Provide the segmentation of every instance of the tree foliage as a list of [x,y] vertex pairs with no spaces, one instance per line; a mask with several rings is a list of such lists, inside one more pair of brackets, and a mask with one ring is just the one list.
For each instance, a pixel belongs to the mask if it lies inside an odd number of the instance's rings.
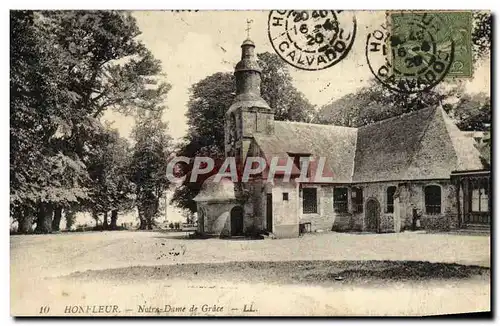
[[473,13],[473,22],[472,39],[473,47],[474,59],[477,60],[487,57],[491,54],[491,40],[492,18],[491,12],[478,11]]
[[19,223],[19,227],[22,232],[29,232],[35,213],[37,217],[37,231],[42,232],[50,231],[49,223],[40,223],[45,211],[52,211],[46,205],[53,202],[63,205],[86,198],[86,190],[83,184],[86,178],[85,168],[80,158],[74,154],[61,151],[56,145],[60,136],[57,132],[61,123],[70,113],[76,97],[66,86],[67,79],[61,68],[65,57],[54,49],[52,36],[48,27],[41,23],[37,13],[29,11],[12,11],[11,16],[11,56],[10,89],[11,95],[10,128],[11,145],[10,149],[11,205],[11,213]]
[[[10,118],[11,158],[10,165],[11,187],[11,214],[19,223],[21,232],[29,232],[34,217],[38,232],[44,233],[51,232],[52,226],[58,228],[59,221],[52,222],[53,213],[60,220],[61,209],[78,206],[100,209],[122,207],[121,189],[123,177],[122,166],[109,168],[110,162],[125,161],[114,157],[126,154],[125,144],[116,134],[104,129],[100,119],[106,110],[116,110],[125,114],[162,109],[161,105],[170,86],[163,82],[160,63],[137,37],[140,33],[135,20],[130,13],[117,11],[11,11],[11,63],[10,80],[11,102]],[[96,167],[107,167],[105,179],[96,178]],[[99,160],[110,160],[107,165]]]
[[293,86],[292,79],[288,69],[288,64],[277,55],[267,52],[256,55],[262,70],[262,78],[261,89],[262,97],[274,111],[275,120],[282,121],[310,121],[314,114],[314,108],[301,92]]
[[[132,208],[135,197],[135,187],[129,177],[129,168],[131,159],[130,150],[130,146],[127,140],[119,136],[118,131],[104,126],[100,135],[92,139],[92,143],[96,145],[92,152],[92,156],[89,161],[88,168],[89,174],[92,181],[89,206],[92,206],[92,211],[105,217],[103,223],[105,228],[115,229],[118,216],[118,211],[126,212]],[[108,225],[107,215],[111,210],[113,218]]]
[[451,117],[455,119],[460,130],[467,131],[486,131],[490,130],[491,120],[491,98],[484,93],[479,93],[477,94],[464,94],[459,97],[456,103],[444,105],[444,108]]
[[398,93],[387,89],[375,80],[372,79],[368,86],[362,88],[356,92],[348,94],[322,107],[318,112],[317,121],[324,124],[331,124],[352,127],[358,127],[399,115],[432,106],[442,105],[446,99],[457,94],[457,89],[446,90],[437,88],[416,94]]
[[152,229],[155,224],[155,218],[159,215],[160,200],[164,194],[169,185],[169,181],[167,178],[167,166],[169,157],[171,153],[172,142],[171,137],[167,135],[167,124],[161,121],[161,113],[153,111],[137,119],[135,127],[133,131],[134,147],[129,171],[130,179],[135,183],[136,199],[136,203],[139,215],[140,223],[140,229]]

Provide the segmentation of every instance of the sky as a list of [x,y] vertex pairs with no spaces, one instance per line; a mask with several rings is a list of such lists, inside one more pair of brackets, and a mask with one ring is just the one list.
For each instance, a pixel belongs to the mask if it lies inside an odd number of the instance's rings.
[[[190,86],[215,72],[232,72],[240,57],[240,45],[246,37],[247,20],[252,20],[250,34],[250,38],[256,43],[256,53],[268,51],[275,54],[268,36],[267,29],[268,11],[255,11],[209,11],[187,12],[159,11],[135,11],[133,14],[142,33],[139,37],[156,58],[161,60],[166,81],[172,86],[165,103],[168,109],[164,113],[163,120],[169,123],[169,132],[174,139],[179,139],[186,134],[187,128],[185,116]],[[347,56],[334,66],[318,71],[305,71],[289,65],[289,70],[296,88],[301,91],[312,104],[319,107],[365,86],[372,76],[365,59],[365,43],[368,34],[385,21],[385,11],[356,11],[357,34],[352,48]],[[489,94],[490,84],[490,70],[489,59],[478,64],[473,78],[466,80],[466,90],[470,93],[485,92]],[[133,118],[126,117],[108,111],[103,119],[114,122],[114,127],[118,128],[121,134],[127,137],[134,126]]]

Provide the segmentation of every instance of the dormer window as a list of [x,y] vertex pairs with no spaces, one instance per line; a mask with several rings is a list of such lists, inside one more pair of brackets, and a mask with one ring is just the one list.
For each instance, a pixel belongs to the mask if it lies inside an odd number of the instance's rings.
[[311,154],[309,153],[293,153],[289,152],[288,155],[293,159],[294,165],[302,176],[303,174],[301,173],[303,166],[302,166],[303,164],[305,169],[307,166],[307,170],[305,175],[308,179],[310,176],[310,164],[301,163],[301,162],[305,162],[311,158]]

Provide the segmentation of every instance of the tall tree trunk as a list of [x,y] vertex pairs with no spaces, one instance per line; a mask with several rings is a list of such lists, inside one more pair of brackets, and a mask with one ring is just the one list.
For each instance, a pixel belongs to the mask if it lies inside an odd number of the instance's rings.
[[153,229],[152,218],[151,216],[148,216],[147,221],[147,228],[148,230],[152,230]]
[[153,198],[148,202],[147,207],[147,213],[146,218],[148,230],[152,230],[154,225],[155,226],[156,226],[155,217],[157,216],[159,207],[159,200],[155,198]]
[[60,229],[60,225],[62,214],[62,207],[57,206],[54,210],[54,214],[52,222],[52,230],[55,231],[59,231]]
[[151,201],[147,203],[146,214],[147,229],[150,230],[154,229],[153,228],[153,222],[154,216],[153,212],[154,208],[153,205],[153,201],[152,203]]
[[106,230],[109,228],[108,223],[108,211],[105,211],[103,215],[103,229]]
[[65,211],[66,229],[67,230],[71,230],[76,218],[76,214],[75,211],[66,209]]
[[22,234],[27,234],[31,233],[32,229],[33,219],[34,221],[34,216],[32,215],[26,215],[21,217],[17,220],[18,222],[18,232]]
[[40,203],[38,208],[37,215],[37,225],[35,231],[37,233],[47,234],[52,232],[52,222],[53,208],[51,204],[44,203]]
[[34,213],[33,209],[26,207],[24,208],[20,208],[17,210],[16,219],[18,222],[18,232],[22,234],[27,234],[32,232],[33,223],[34,219]]
[[95,227],[98,227],[99,217],[99,216],[97,212],[98,211],[93,210],[92,212],[92,216],[94,219],[96,223]]
[[142,205],[138,205],[137,207],[138,211],[138,215],[140,222],[139,230],[145,230],[147,226],[146,220],[145,213],[144,209],[140,206]]
[[115,230],[117,229],[117,225],[118,211],[119,210],[115,209],[111,211],[111,223],[110,228],[111,230]]

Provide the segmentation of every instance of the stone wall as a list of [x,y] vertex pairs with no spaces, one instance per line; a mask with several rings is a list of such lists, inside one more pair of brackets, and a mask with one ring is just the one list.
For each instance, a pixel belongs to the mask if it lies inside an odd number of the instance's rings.
[[[300,223],[311,223],[311,232],[324,231],[329,231],[333,230],[338,231],[344,231],[352,228],[352,215],[350,212],[344,213],[335,213],[333,203],[334,185],[303,185],[303,187],[311,187],[317,189],[317,206],[318,208],[317,213],[303,213],[303,201],[302,192],[300,190],[298,206],[299,207]],[[347,197],[350,197],[349,192]]]
[[[274,234],[280,238],[295,237],[299,236],[299,223],[310,223],[312,232],[319,231],[367,231],[366,204],[369,199],[376,200],[379,204],[380,209],[379,213],[378,232],[398,232],[411,229],[413,220],[413,209],[415,208],[421,213],[420,222],[421,228],[426,229],[448,230],[458,227],[455,189],[449,180],[427,181],[414,181],[410,183],[391,182],[369,183],[344,186],[337,185],[337,187],[348,187],[348,213],[334,213],[333,195],[335,186],[331,185],[301,185],[301,187],[313,187],[317,189],[317,213],[304,215],[302,191],[295,182],[284,182],[277,180],[272,184],[265,183],[262,179],[246,185],[251,195],[244,206],[244,231],[253,230],[267,230],[266,208],[267,202],[266,194],[271,193],[273,202],[273,224],[272,229]],[[438,185],[442,188],[441,205],[441,214],[426,214],[424,188],[428,185]],[[363,211],[357,213],[353,197],[352,187],[359,187],[363,189]],[[389,212],[387,208],[387,190],[388,186],[395,186],[397,189],[394,201],[394,212]],[[288,193],[288,200],[284,200],[283,194]],[[228,221],[230,229],[230,219],[226,217]],[[218,218],[224,219],[223,214]],[[230,212],[231,206],[226,211]]]
[[[385,233],[388,232],[397,232],[401,231],[397,227],[399,223],[395,223],[395,214],[398,219],[397,213],[389,213],[387,209],[387,188],[391,186],[397,186],[397,182],[390,182],[386,183],[376,183],[358,184],[355,186],[363,189],[363,203],[362,212],[353,213],[354,224],[357,230],[367,231],[366,208],[366,204],[369,199],[376,200],[379,204],[380,209],[379,212],[379,232]],[[349,206],[352,212],[355,209],[351,203]],[[396,212],[396,208],[393,210]]]
[[[273,221],[273,232],[277,237],[281,238],[298,237],[299,233],[298,201],[299,195],[297,190],[297,186],[295,182],[286,182],[275,180],[274,185],[268,186],[268,190],[272,195],[273,211],[272,209]],[[288,193],[288,200],[284,200],[283,193]],[[264,200],[264,212],[266,212],[266,200]]]
[[[402,192],[407,200],[402,203],[401,217],[403,229],[410,229],[412,225],[413,215],[413,209],[416,208],[421,215],[420,220],[421,228],[426,229],[446,230],[455,228],[458,226],[456,197],[455,196],[455,188],[448,180],[432,182],[425,182],[411,183],[402,185]],[[427,214],[425,207],[425,197],[424,188],[428,185],[437,185],[441,187],[441,214]]]
[[[380,204],[380,232],[398,232],[412,228],[413,220],[413,209],[416,208],[421,215],[420,220],[421,228],[443,230],[452,229],[458,227],[456,198],[454,186],[448,180],[441,180],[437,181],[415,181],[407,183],[390,182],[361,184],[355,185],[363,188],[363,200],[364,198],[363,212],[354,214],[355,224],[363,226],[362,230],[366,230],[366,202],[368,198],[375,198]],[[442,188],[441,197],[441,214],[425,214],[425,197],[424,188],[428,185],[438,185]],[[394,200],[394,212],[390,214],[387,210],[387,188],[390,186],[397,186],[398,197]]]

